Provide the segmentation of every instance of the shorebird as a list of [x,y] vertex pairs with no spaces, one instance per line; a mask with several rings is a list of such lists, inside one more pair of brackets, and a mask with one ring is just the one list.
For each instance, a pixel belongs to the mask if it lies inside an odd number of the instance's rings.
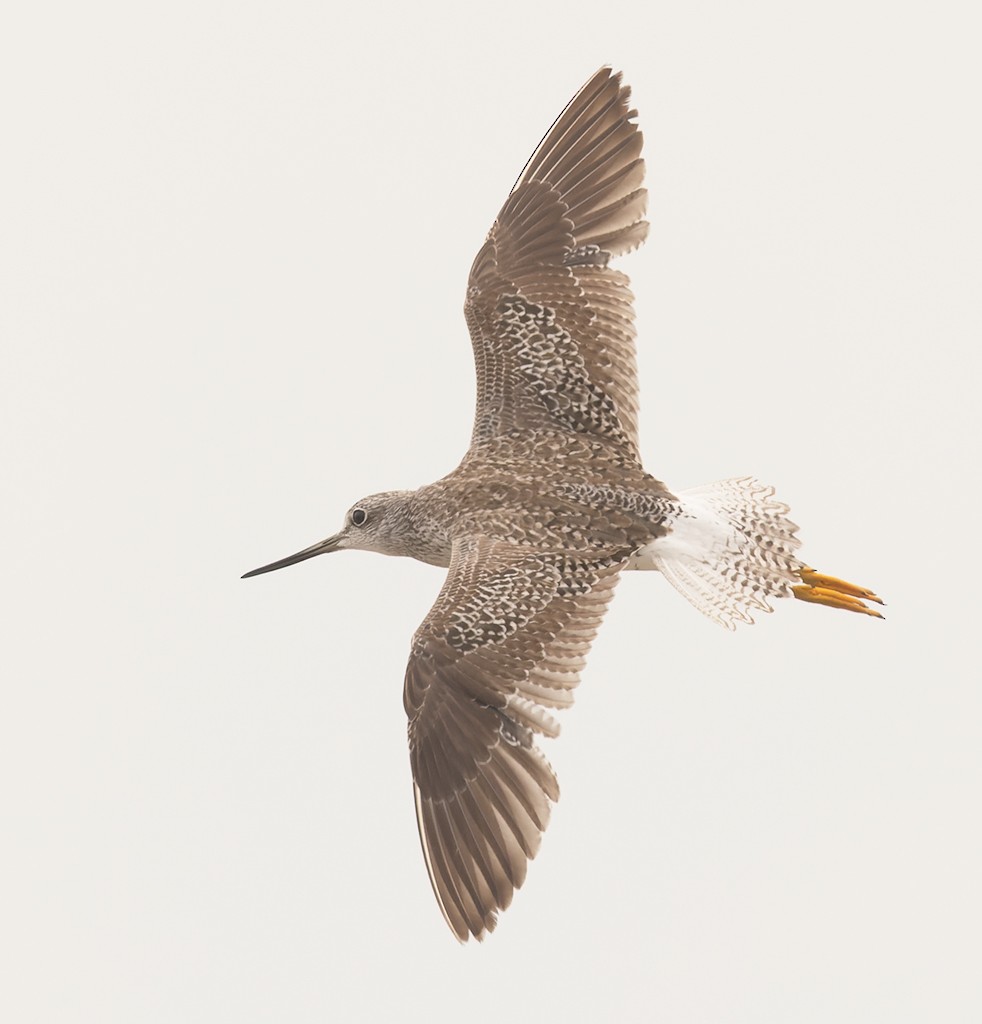
[[798,557],[797,528],[771,489],[750,478],[733,479],[675,492],[643,469],[638,442],[638,396],[632,302],[627,277],[609,263],[643,243],[647,233],[642,136],[620,74],[603,67],[578,91],[538,146],[509,195],[471,267],[464,309],[476,363],[477,401],[470,448],[457,468],[437,482],[413,491],[391,491],[364,497],[348,510],[341,531],[310,547],[245,574],[249,578],[333,551],[356,549],[409,557],[449,569],[437,600],[412,639],[404,692],[416,812],[423,853],[436,900],[457,939],[484,938],[523,882],[559,793],[557,778],[535,742],[538,736],[555,737],[560,729],[550,711],[569,707],[590,647],[623,570],[658,570],[699,610],[728,629],[770,609],[769,599],[787,597],[882,618],[867,602],[883,604],[872,591],[815,571]]

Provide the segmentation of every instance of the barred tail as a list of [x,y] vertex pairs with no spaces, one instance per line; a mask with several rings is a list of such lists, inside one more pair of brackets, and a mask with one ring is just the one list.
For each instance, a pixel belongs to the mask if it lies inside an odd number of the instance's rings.
[[788,596],[880,617],[879,613],[865,606],[863,599],[883,603],[871,591],[813,572],[796,554],[799,547],[798,527],[786,517],[790,508],[774,498],[774,489],[748,476],[716,482],[678,493],[678,515],[669,534],[650,543],[635,555],[634,568],[657,569],[700,611],[730,630],[739,622],[753,623],[752,611],[771,612],[770,599]]
[[721,481],[680,492],[680,516],[671,533],[650,545],[655,566],[700,611],[730,630],[739,622],[753,623],[752,611],[771,612],[769,599],[790,596],[803,564],[795,553],[801,543],[796,536],[797,526],[787,518],[788,506],[773,499],[774,489],[748,477]]

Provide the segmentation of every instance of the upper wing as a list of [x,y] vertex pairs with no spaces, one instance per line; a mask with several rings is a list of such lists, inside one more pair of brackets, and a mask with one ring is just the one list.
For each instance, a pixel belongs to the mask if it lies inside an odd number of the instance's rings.
[[462,942],[471,934],[479,938],[495,927],[497,910],[507,907],[538,847],[559,788],[553,771],[534,743],[534,733],[556,736],[559,726],[543,708],[569,706],[589,649],[611,597],[622,562],[540,553],[482,536],[456,540],[446,582],[433,608],[414,637],[404,691],[419,832],[432,886],[449,926]]
[[470,271],[465,312],[474,350],[477,375],[477,404],[472,445],[506,431],[548,428],[600,435],[637,453],[637,385],[632,300],[626,275],[608,268],[609,259],[637,247],[647,235],[641,135],[629,105],[630,89],[608,68],[603,68],[577,93],[540,144],[498,216]]

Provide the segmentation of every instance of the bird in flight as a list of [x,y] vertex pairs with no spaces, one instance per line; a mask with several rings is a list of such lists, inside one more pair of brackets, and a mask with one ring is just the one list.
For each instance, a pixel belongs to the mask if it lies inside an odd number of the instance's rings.
[[882,618],[868,603],[883,604],[872,591],[815,571],[799,558],[797,528],[772,490],[751,478],[732,479],[684,491],[673,491],[643,469],[638,440],[638,396],[632,299],[627,277],[611,263],[643,242],[647,233],[642,136],[620,74],[603,67],[577,92],[538,146],[497,216],[470,269],[464,309],[477,368],[476,410],[470,447],[457,469],[430,486],[370,495],[349,508],[341,531],[301,551],[245,574],[251,577],[334,551],[356,549],[409,557],[449,569],[436,602],[413,637],[403,690],[419,836],[434,893],[448,925],[460,941],[486,936],[525,879],[560,787],[536,740],[560,732],[552,711],[569,707],[588,653],[622,570],[658,570],[699,610],[728,629],[770,609],[769,600],[785,597]]

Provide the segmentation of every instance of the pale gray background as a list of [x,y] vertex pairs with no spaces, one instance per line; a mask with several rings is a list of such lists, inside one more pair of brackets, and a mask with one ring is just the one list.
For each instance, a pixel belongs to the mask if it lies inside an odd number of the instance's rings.
[[[3,639],[0,1013],[7,1022],[158,1022],[381,1020],[762,1022],[979,1021],[979,624],[979,36],[964,4],[530,4],[377,6],[201,3],[37,5],[5,19],[0,49],[3,131],[2,319]],[[734,635],[718,630],[653,573],[624,578],[560,742],[548,744],[564,793],[528,882],[488,943],[458,949],[437,911],[418,852],[400,691],[409,639],[442,582],[439,569],[366,555],[341,554],[247,583],[238,574],[334,532],[346,507],[367,491],[425,483],[452,468],[467,443],[472,400],[471,357],[460,311],[468,265],[523,162],[571,93],[604,61],[626,70],[647,140],[652,233],[647,248],[624,262],[638,293],[644,449],[651,470],[678,488],[748,471],[780,486],[816,566],[875,587],[890,601],[886,624],[795,604]]]

